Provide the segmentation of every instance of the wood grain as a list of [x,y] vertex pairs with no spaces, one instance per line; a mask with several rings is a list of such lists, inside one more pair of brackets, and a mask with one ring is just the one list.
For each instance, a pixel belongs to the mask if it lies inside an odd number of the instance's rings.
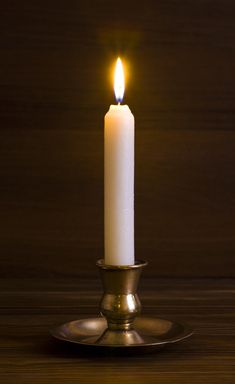
[[[96,274],[95,261],[103,255],[103,171],[102,132],[86,134],[74,131],[47,132],[46,137],[41,131],[23,132],[21,137],[16,136],[2,135],[2,142],[6,142],[5,149],[1,153],[1,164],[2,184],[0,205],[2,221],[1,239],[2,261],[1,275],[7,277],[18,277],[23,272],[25,277],[50,276],[79,276],[81,272],[88,274]],[[136,137],[137,147],[135,196],[136,204],[136,257],[146,258],[150,264],[149,272],[152,276],[217,275],[233,275],[235,245],[234,238],[234,228],[235,206],[232,186],[234,181],[234,169],[231,170],[234,133],[217,131],[210,136],[206,132],[179,131],[137,132]],[[85,150],[77,152],[77,143]],[[211,147],[210,156],[206,153],[208,146]]]
[[235,228],[235,139],[234,134],[235,106],[235,4],[232,0],[148,1],[141,3],[131,0],[115,2],[109,1],[35,1],[1,1],[0,10],[0,117],[1,121],[0,158],[0,247],[1,251],[0,270],[1,277],[51,277],[60,278],[77,276],[78,271],[91,276],[95,274],[94,262],[103,255],[103,117],[109,105],[114,102],[109,70],[118,53],[125,57],[129,74],[125,99],[136,116],[136,183],[135,187],[136,257],[148,259],[150,263],[149,276],[234,276]]
[[233,384],[235,372],[234,352],[235,352],[234,280],[224,279],[142,279],[140,292],[145,314],[187,322],[197,330],[192,338],[154,354],[131,357],[98,356],[86,353],[82,350],[55,343],[49,337],[49,330],[59,324],[81,317],[97,316],[98,311],[97,304],[101,294],[100,283],[97,279],[82,279],[55,283],[50,280],[34,280],[31,291],[25,291],[22,285],[22,280],[13,286],[9,280],[7,287],[5,279],[0,282],[0,300],[1,304],[0,331],[1,344],[0,351],[0,371],[1,383],[47,383],[52,382],[65,383],[121,383],[154,383],[158,381],[165,384],[191,383],[196,384],[203,382]]

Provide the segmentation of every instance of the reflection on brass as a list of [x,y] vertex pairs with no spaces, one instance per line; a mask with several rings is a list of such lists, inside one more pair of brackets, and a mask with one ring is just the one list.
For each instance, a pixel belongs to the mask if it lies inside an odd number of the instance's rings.
[[126,266],[111,266],[105,265],[103,260],[99,260],[96,265],[99,267],[104,293],[100,305],[101,314],[106,318],[109,330],[123,330],[128,331],[132,330],[135,317],[140,314],[141,306],[137,293],[139,278],[142,271],[143,267],[147,265],[147,262],[141,261],[137,261],[134,265]]

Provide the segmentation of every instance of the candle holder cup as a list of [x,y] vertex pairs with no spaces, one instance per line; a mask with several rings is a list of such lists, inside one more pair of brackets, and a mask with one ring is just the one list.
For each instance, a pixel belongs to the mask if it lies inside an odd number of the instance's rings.
[[147,265],[147,261],[136,261],[134,265],[118,266],[106,265],[103,259],[99,259],[96,263],[99,269],[103,287],[103,294],[100,303],[100,311],[102,316],[93,318],[76,320],[62,325],[52,331],[52,335],[56,338],[60,340],[77,344],[100,351],[118,351],[132,353],[144,353],[157,350],[168,344],[177,342],[191,336],[193,332],[191,328],[181,323],[177,323],[169,320],[152,317],[145,317],[139,316],[141,311],[141,304],[137,294],[138,284],[142,270]]

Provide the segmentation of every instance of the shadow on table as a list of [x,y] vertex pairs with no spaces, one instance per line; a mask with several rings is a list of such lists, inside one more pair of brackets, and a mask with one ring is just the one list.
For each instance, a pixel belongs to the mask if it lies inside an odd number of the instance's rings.
[[[101,348],[97,349],[93,347],[83,345],[79,345],[71,343],[66,343],[62,341],[51,338],[38,345],[37,351],[43,354],[59,357],[66,358],[86,358],[90,357],[97,358],[119,356],[131,357],[136,356],[146,356],[150,354],[152,355],[154,354],[156,355],[160,353],[162,355],[175,353],[178,350],[179,346],[175,345],[166,346],[162,349],[157,351],[153,349],[148,351],[139,353],[137,349],[133,348],[119,349],[111,349]],[[180,344],[183,346],[184,343]]]

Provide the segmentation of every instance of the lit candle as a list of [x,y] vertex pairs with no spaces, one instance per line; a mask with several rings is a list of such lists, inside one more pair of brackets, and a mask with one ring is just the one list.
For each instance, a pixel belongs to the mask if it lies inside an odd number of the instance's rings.
[[116,99],[118,104],[110,106],[109,110],[105,116],[105,264],[112,265],[134,265],[134,117],[127,105],[120,105],[123,98],[125,85],[124,82],[124,74],[121,60],[118,58],[116,65],[114,83],[114,88]]

